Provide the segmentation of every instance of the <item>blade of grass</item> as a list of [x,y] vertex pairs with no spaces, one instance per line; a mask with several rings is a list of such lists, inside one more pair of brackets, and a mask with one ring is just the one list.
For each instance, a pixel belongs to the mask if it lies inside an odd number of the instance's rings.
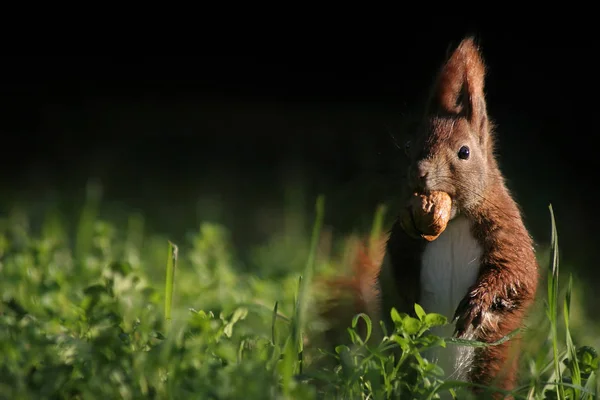
[[[304,326],[306,311],[310,285],[312,281],[312,277],[314,273],[317,248],[324,217],[324,196],[321,195],[317,198],[315,207],[316,215],[313,227],[310,248],[307,262],[299,289],[298,300],[298,318],[294,333],[294,337],[296,341],[301,340],[301,332]],[[297,344],[300,348],[300,343]]]
[[263,304],[258,301],[254,301],[252,302],[242,302],[238,303],[240,307],[245,307],[257,313],[263,314],[268,312],[271,316],[279,320],[287,323],[291,323],[293,319],[283,314],[278,310],[274,314],[274,309]]
[[298,282],[298,290],[295,296],[293,313],[290,322],[290,333],[285,340],[283,348],[283,359],[281,367],[281,378],[283,390],[284,399],[290,398],[290,394],[291,386],[293,382],[292,378],[296,364],[298,352],[298,349],[296,341],[296,336],[298,320],[298,296],[302,282],[302,276],[300,276]]
[[271,329],[272,337],[272,344],[275,345],[276,341],[276,326],[275,326],[277,318],[278,303],[276,300],[274,307],[272,317],[272,325]]
[[282,370],[282,382],[284,398],[289,398],[295,366],[302,370],[302,333],[307,305],[306,300],[308,296],[309,287],[313,274],[317,248],[324,215],[324,198],[322,195],[317,198],[316,205],[316,215],[313,227],[311,241],[307,263],[303,275],[299,276],[298,291],[295,303],[294,313],[291,325],[291,336],[286,344]]
[[[572,288],[573,283],[572,279],[572,275],[570,275],[567,290],[564,301],[564,307],[563,314],[564,312],[565,329],[567,350],[570,363],[569,367],[571,374],[572,383],[577,386],[581,386],[581,375],[577,355],[577,349],[573,342],[570,332],[569,325],[570,307]],[[575,387],[575,398],[579,398],[580,394],[579,389]]]
[[[558,317],[557,313],[558,295],[559,252],[558,249],[558,238],[554,212],[551,203],[549,209],[551,216],[551,225],[552,229],[551,236],[551,260],[550,267],[551,276],[548,282],[548,316],[550,320],[551,328],[551,336],[555,379],[557,383],[562,382],[562,375],[558,347],[558,342],[557,323]],[[565,394],[563,386],[558,384],[555,388],[559,400],[565,399]]]
[[582,395],[582,399],[585,400],[589,398],[596,398],[598,390],[598,388],[600,385],[600,379],[598,379],[596,375],[593,371],[588,378],[586,384],[584,388],[585,390],[584,395]]
[[166,275],[165,300],[165,317],[166,321],[171,322],[172,299],[173,295],[174,277],[175,269],[177,263],[178,253],[178,247],[170,241],[168,241],[169,247],[167,262]]
[[483,342],[475,340],[462,339],[454,337],[443,337],[444,341],[453,345],[467,346],[472,347],[485,347],[496,346],[501,344],[509,340],[519,333],[523,329],[517,328],[501,338],[494,342],[486,343],[488,342]]

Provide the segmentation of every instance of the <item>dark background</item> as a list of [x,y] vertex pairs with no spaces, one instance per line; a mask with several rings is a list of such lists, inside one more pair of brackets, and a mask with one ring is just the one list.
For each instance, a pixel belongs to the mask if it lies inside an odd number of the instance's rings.
[[[526,223],[538,243],[548,243],[550,228],[548,204],[552,202],[557,216],[563,264],[591,287],[585,292],[589,304],[596,304],[600,297],[594,289],[598,274],[592,246],[596,245],[597,148],[595,144],[595,66],[591,40],[552,30],[518,35],[475,29],[457,29],[452,33],[400,36],[394,44],[362,45],[347,51],[302,50],[281,46],[254,56],[230,53],[220,56],[6,56],[3,61],[4,72],[0,76],[0,129],[2,133],[1,203],[6,212],[16,203],[41,214],[47,202],[59,202],[66,216],[75,218],[89,177],[102,182],[105,213],[116,216],[138,210],[146,216],[148,229],[165,233],[177,240],[205,219],[226,223],[240,252],[278,232],[290,203],[296,198],[298,209],[311,211],[316,194],[326,194],[327,224],[340,233],[367,229],[377,204],[385,202],[393,207],[399,174],[399,153],[390,134],[401,143],[406,133],[406,122],[418,107],[449,47],[468,33],[477,33],[488,68],[487,89],[488,111],[497,124],[499,159],[509,185],[523,209]],[[304,188],[291,197],[289,190],[294,187]]]

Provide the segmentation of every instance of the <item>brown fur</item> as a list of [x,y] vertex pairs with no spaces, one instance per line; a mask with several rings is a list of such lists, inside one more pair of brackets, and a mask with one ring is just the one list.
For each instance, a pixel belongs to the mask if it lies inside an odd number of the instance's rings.
[[[471,222],[473,235],[482,247],[483,251],[478,279],[462,300],[455,312],[456,335],[461,337],[469,327],[475,330],[475,340],[486,342],[496,341],[521,326],[528,310],[535,297],[538,280],[538,267],[531,238],[522,221],[520,210],[507,189],[494,155],[492,125],[488,118],[484,93],[485,66],[473,38],[466,38],[452,53],[441,69],[434,83],[421,127],[408,151],[409,161],[406,179],[400,199],[405,202],[413,192],[425,193],[432,190],[446,191],[453,199],[453,213],[465,215]],[[414,303],[420,300],[420,260],[426,245],[425,241],[409,237],[396,221],[391,230],[385,250],[385,261],[381,270],[374,268],[373,258],[359,257],[354,278],[331,284],[356,297],[353,313],[370,311],[377,314],[389,323],[389,309],[394,306],[398,311],[414,314]],[[476,350],[469,378],[472,382],[512,390],[515,385],[519,339],[513,339],[501,345]],[[469,160],[460,160],[456,154],[463,144],[470,147]],[[376,285],[371,285],[374,271],[378,274]],[[365,288],[372,289],[371,295],[365,297]],[[368,304],[372,299],[378,299],[377,304]]]

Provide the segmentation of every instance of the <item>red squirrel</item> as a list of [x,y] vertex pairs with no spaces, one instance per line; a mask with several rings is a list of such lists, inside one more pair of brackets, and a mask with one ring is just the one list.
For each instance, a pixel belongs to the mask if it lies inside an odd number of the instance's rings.
[[[484,91],[485,64],[473,37],[466,37],[451,53],[441,68],[433,84],[423,119],[412,140],[405,148],[409,164],[402,187],[400,201],[403,208],[389,233],[383,254],[370,258],[362,256],[358,258],[353,278],[341,285],[357,299],[353,312],[375,313],[390,325],[390,308],[414,315],[414,303],[420,304],[425,311],[444,314],[451,323],[434,332],[441,336],[453,336],[485,342],[495,342],[521,326],[536,294],[539,271],[532,240],[522,220],[521,211],[508,190],[494,154],[494,140],[493,125],[488,116]],[[428,355],[440,364],[449,378],[511,390],[516,383],[518,336],[502,344],[484,348],[462,347],[449,344]],[[414,213],[408,199],[416,194],[427,194],[433,191],[446,193],[451,199],[450,219],[444,231],[433,241],[424,240],[415,224],[401,224],[402,219],[410,221]]]

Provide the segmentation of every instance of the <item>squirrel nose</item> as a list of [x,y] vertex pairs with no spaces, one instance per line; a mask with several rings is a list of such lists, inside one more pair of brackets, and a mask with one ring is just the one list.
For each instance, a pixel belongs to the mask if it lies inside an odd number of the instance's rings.
[[424,162],[420,162],[418,166],[418,176],[420,179],[424,179],[426,178],[428,174],[428,170],[427,166]]
[[427,179],[429,171],[429,166],[427,161],[420,161],[417,165],[415,173],[415,183],[416,189],[420,191],[424,191],[427,187]]

